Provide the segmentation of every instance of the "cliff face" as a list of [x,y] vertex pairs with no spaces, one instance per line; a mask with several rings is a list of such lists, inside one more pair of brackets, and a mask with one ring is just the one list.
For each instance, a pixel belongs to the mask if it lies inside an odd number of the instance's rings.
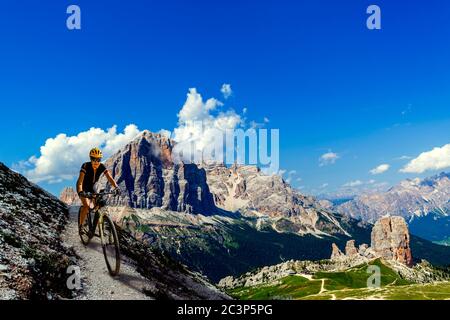
[[237,211],[246,216],[260,218],[261,223],[270,223],[275,230],[294,232],[300,234],[335,234],[348,235],[345,226],[340,223],[339,218],[330,211],[322,207],[314,198],[305,196],[295,190],[278,175],[265,175],[256,166],[233,166],[229,168],[220,164],[212,164],[210,165],[202,165],[206,170],[209,185],[217,206],[228,211]]
[[[193,164],[173,164],[172,159],[173,142],[162,135],[144,131],[144,133],[106,161],[105,165],[111,170],[112,175],[119,185],[126,193],[119,197],[112,198],[111,205],[124,205],[136,208],[149,209],[155,207],[160,207],[167,210],[208,215],[214,214],[216,210],[212,195],[206,182],[206,172]],[[104,176],[98,183],[98,189],[110,189]]]
[[26,180],[23,176],[12,171],[0,163],[0,299],[56,299],[60,297],[70,298],[71,294],[66,287],[66,271],[68,266],[76,262],[74,255],[63,243],[60,237],[68,216],[67,208],[62,202]]
[[397,261],[406,265],[412,265],[412,255],[410,247],[410,237],[407,225],[404,218],[395,216],[393,217],[383,217],[376,222],[373,228],[371,236],[371,246],[374,251],[384,259]]

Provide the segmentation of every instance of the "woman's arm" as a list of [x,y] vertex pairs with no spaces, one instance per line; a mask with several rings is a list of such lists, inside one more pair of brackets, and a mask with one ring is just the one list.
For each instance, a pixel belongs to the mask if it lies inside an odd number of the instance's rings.
[[77,195],[78,194],[83,191],[83,183],[85,175],[85,173],[81,171],[79,175],[79,177],[76,184],[77,191]]

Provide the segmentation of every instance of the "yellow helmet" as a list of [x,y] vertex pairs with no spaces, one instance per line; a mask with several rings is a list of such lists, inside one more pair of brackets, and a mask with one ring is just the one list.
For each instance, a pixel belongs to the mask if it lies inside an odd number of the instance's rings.
[[91,149],[89,155],[90,157],[95,158],[102,158],[103,156],[102,152],[99,148],[95,147],[96,148]]

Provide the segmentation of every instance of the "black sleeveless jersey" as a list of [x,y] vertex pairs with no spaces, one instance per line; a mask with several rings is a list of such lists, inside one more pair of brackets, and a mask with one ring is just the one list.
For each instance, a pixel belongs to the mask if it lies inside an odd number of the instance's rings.
[[84,172],[83,189],[84,192],[94,192],[93,188],[95,183],[99,180],[100,176],[107,170],[104,164],[100,163],[100,164],[96,171],[94,176],[94,170],[91,162],[87,162],[82,165],[80,172]]

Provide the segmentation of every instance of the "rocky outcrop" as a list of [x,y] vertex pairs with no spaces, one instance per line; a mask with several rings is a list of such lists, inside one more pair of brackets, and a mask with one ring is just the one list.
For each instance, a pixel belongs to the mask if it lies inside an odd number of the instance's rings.
[[351,240],[347,241],[345,249],[345,255],[348,256],[353,256],[358,254],[358,251],[355,246],[355,240]]
[[[206,182],[206,171],[199,168],[194,164],[173,164],[172,157],[173,141],[162,135],[144,131],[143,133],[106,161],[105,165],[110,169],[113,177],[118,183],[124,194],[111,200],[111,205],[125,205],[135,208],[142,208],[149,209],[155,207],[160,207],[166,210],[208,215],[216,213],[213,197]],[[98,183],[97,189],[110,189],[104,176]]]
[[383,217],[376,222],[372,230],[371,237],[371,248],[381,257],[387,260],[391,260],[399,262],[409,266],[413,263],[410,245],[410,237],[407,225],[403,217],[393,216],[395,217]]
[[69,206],[80,206],[81,204],[80,198],[78,196],[73,187],[66,187],[61,191],[59,199],[64,203]]
[[71,298],[73,294],[66,288],[67,267],[77,262],[75,256],[63,243],[60,237],[68,216],[68,212],[66,206],[56,198],[29,182],[22,176],[10,170],[0,162],[0,299],[46,299]]
[[317,235],[332,234],[349,235],[337,216],[330,211],[324,208],[312,197],[304,196],[295,190],[278,175],[265,175],[257,166],[247,166],[235,165],[228,167],[222,164],[212,163],[214,164],[201,164],[207,173],[208,184],[214,196],[215,204],[225,210],[234,212],[238,211],[245,216],[257,218],[269,223],[276,230],[281,232],[285,231],[301,234],[313,234]]
[[354,261],[367,259],[382,258],[389,261],[393,261],[401,263],[407,266],[411,266],[413,262],[410,244],[410,237],[407,225],[403,217],[384,217],[378,220],[372,229],[371,236],[371,244],[370,248],[367,244],[361,244],[356,250],[355,240],[351,240],[347,241],[344,254],[340,251],[336,244],[332,244],[332,253],[330,259],[334,261],[339,261],[353,259]]
[[334,242],[332,245],[332,249],[331,260],[336,260],[340,259],[344,256],[345,256],[344,254]]

